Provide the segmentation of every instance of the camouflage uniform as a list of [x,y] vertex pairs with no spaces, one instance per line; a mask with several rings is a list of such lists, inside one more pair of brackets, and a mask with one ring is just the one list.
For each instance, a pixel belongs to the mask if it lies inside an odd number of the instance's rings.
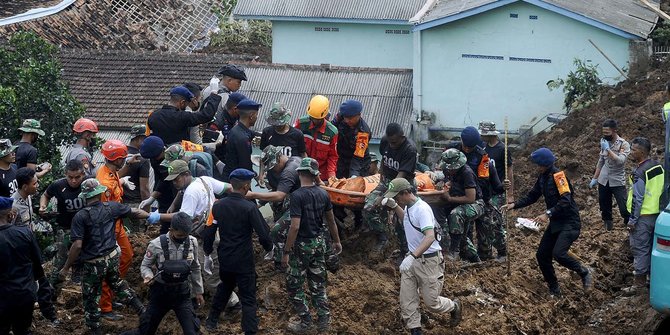
[[276,264],[281,264],[283,253],[291,222],[289,207],[291,206],[288,195],[282,203],[272,203],[271,205],[273,212],[273,217],[275,221],[275,225],[270,229],[270,236],[274,246],[273,253],[273,259]]
[[[448,230],[450,234],[455,234],[463,236],[459,242],[460,246],[454,246],[452,250],[459,248],[464,258],[470,260],[474,260],[478,259],[478,253],[472,241],[472,236],[475,223],[484,213],[484,206],[482,200],[478,200],[475,204],[465,204],[458,206],[451,211],[448,216]],[[480,239],[478,233],[478,241]],[[479,232],[479,228],[476,230]]]
[[505,193],[499,194],[493,196],[490,201],[490,208],[491,212],[489,217],[492,224],[492,237],[491,244],[497,251],[498,256],[505,255],[507,250],[506,235],[506,228],[504,224],[503,219],[502,213],[500,208],[504,205],[505,199]]
[[[67,261],[69,251],[72,245],[70,238],[70,233],[69,229],[59,229],[56,235],[56,241],[55,245],[57,252],[52,261],[52,270],[49,276],[49,280],[55,290],[54,301],[62,290],[64,281],[60,276],[60,271]],[[79,268],[73,266],[73,270]]]
[[89,261],[84,262],[83,267],[82,292],[85,321],[86,325],[92,329],[98,329],[101,325],[101,311],[99,307],[99,302],[102,291],[102,284],[103,280],[108,283],[119,301],[128,305],[136,296],[135,292],[129,287],[128,283],[120,278],[119,270],[120,254],[117,249],[116,253],[113,257],[108,256]]
[[[380,182],[379,185],[368,195],[366,196],[363,214],[363,220],[369,229],[374,232],[382,243],[377,248],[383,248],[388,240],[388,236],[386,230],[388,219],[388,211],[380,206],[375,206],[375,202],[386,192],[390,181],[385,180]],[[401,251],[407,251],[407,244],[403,227],[399,220],[394,220],[394,228]]]
[[307,299],[304,289],[305,278],[307,280],[310,293],[312,306],[316,309],[317,315],[321,319],[330,315],[327,299],[326,290],[327,274],[325,262],[326,248],[325,240],[321,235],[316,238],[297,240],[293,250],[294,254],[289,259],[289,268],[287,272],[287,293],[294,309],[302,320],[311,320]]

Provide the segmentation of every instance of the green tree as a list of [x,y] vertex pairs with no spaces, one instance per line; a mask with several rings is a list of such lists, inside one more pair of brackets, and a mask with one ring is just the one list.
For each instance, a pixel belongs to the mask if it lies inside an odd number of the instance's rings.
[[576,107],[588,105],[596,99],[598,95],[598,91],[601,85],[601,81],[598,75],[598,66],[589,64],[576,58],[574,62],[576,69],[568,73],[566,79],[557,78],[556,80],[551,80],[546,84],[550,90],[558,89],[562,86],[565,94],[564,107],[568,113]]
[[18,129],[23,119],[31,118],[39,120],[46,135],[40,138],[36,144],[39,154],[38,161],[43,162],[50,162],[54,168],[50,176],[59,176],[61,156],[58,147],[71,141],[71,126],[84,112],[83,106],[70,94],[69,89],[61,77],[62,67],[58,58],[58,48],[42,39],[32,32],[20,32],[13,35],[5,46],[0,51],[0,86],[0,118],[2,122],[0,128],[0,138],[9,138],[16,142],[21,138]]

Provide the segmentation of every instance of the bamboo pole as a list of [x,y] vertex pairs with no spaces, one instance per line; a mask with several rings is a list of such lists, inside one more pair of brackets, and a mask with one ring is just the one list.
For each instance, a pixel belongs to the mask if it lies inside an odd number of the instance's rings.
[[[510,243],[511,241],[510,236],[510,232],[508,220],[508,211],[503,211],[503,217],[506,233],[507,231],[507,258],[506,262],[507,268],[507,273],[508,277],[511,276],[511,250]],[[505,136],[504,141],[504,160],[503,164],[507,164],[508,160],[508,118],[505,116],[504,123]],[[508,180],[508,169],[506,166],[505,170],[505,180]],[[507,190],[505,190],[504,199],[507,204]]]

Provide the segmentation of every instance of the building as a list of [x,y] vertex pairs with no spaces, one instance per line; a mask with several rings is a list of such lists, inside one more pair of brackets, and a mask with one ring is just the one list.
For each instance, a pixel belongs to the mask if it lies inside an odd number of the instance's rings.
[[369,1],[351,0],[300,0],[282,1],[260,0],[239,0],[232,13],[236,19],[251,19],[268,20],[272,22],[272,62],[277,63],[317,65],[326,64],[341,66],[387,68],[411,68],[413,63],[412,58],[412,26],[409,21],[424,5],[425,0],[373,0]]

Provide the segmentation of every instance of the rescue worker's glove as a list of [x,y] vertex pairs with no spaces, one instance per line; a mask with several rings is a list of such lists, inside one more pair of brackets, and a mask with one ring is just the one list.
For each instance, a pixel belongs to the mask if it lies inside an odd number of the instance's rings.
[[592,188],[596,186],[598,182],[596,178],[593,178],[589,184],[589,188]]
[[130,176],[126,176],[122,178],[120,178],[120,183],[126,188],[132,191],[136,189],[136,185],[128,179],[130,179]]
[[610,145],[608,141],[604,139],[601,139],[600,145],[602,150],[605,151],[610,149]]
[[394,209],[398,206],[396,202],[393,198],[384,198],[381,203],[382,206],[385,206],[389,208],[390,209]]
[[204,272],[209,275],[212,275],[213,271],[213,260],[210,254],[205,257],[204,266]]
[[215,92],[215,93],[219,91],[219,86],[220,80],[218,77],[214,76],[213,76],[210,81],[209,86],[211,92]]
[[147,219],[147,222],[152,225],[160,222],[160,213],[157,211],[155,211],[151,213]]
[[408,254],[403,260],[399,267],[399,269],[401,272],[408,271],[411,267],[415,258],[410,254]]
[[151,206],[156,200],[155,198],[150,196],[148,199],[141,201],[141,203],[139,205],[139,209],[143,209]]

